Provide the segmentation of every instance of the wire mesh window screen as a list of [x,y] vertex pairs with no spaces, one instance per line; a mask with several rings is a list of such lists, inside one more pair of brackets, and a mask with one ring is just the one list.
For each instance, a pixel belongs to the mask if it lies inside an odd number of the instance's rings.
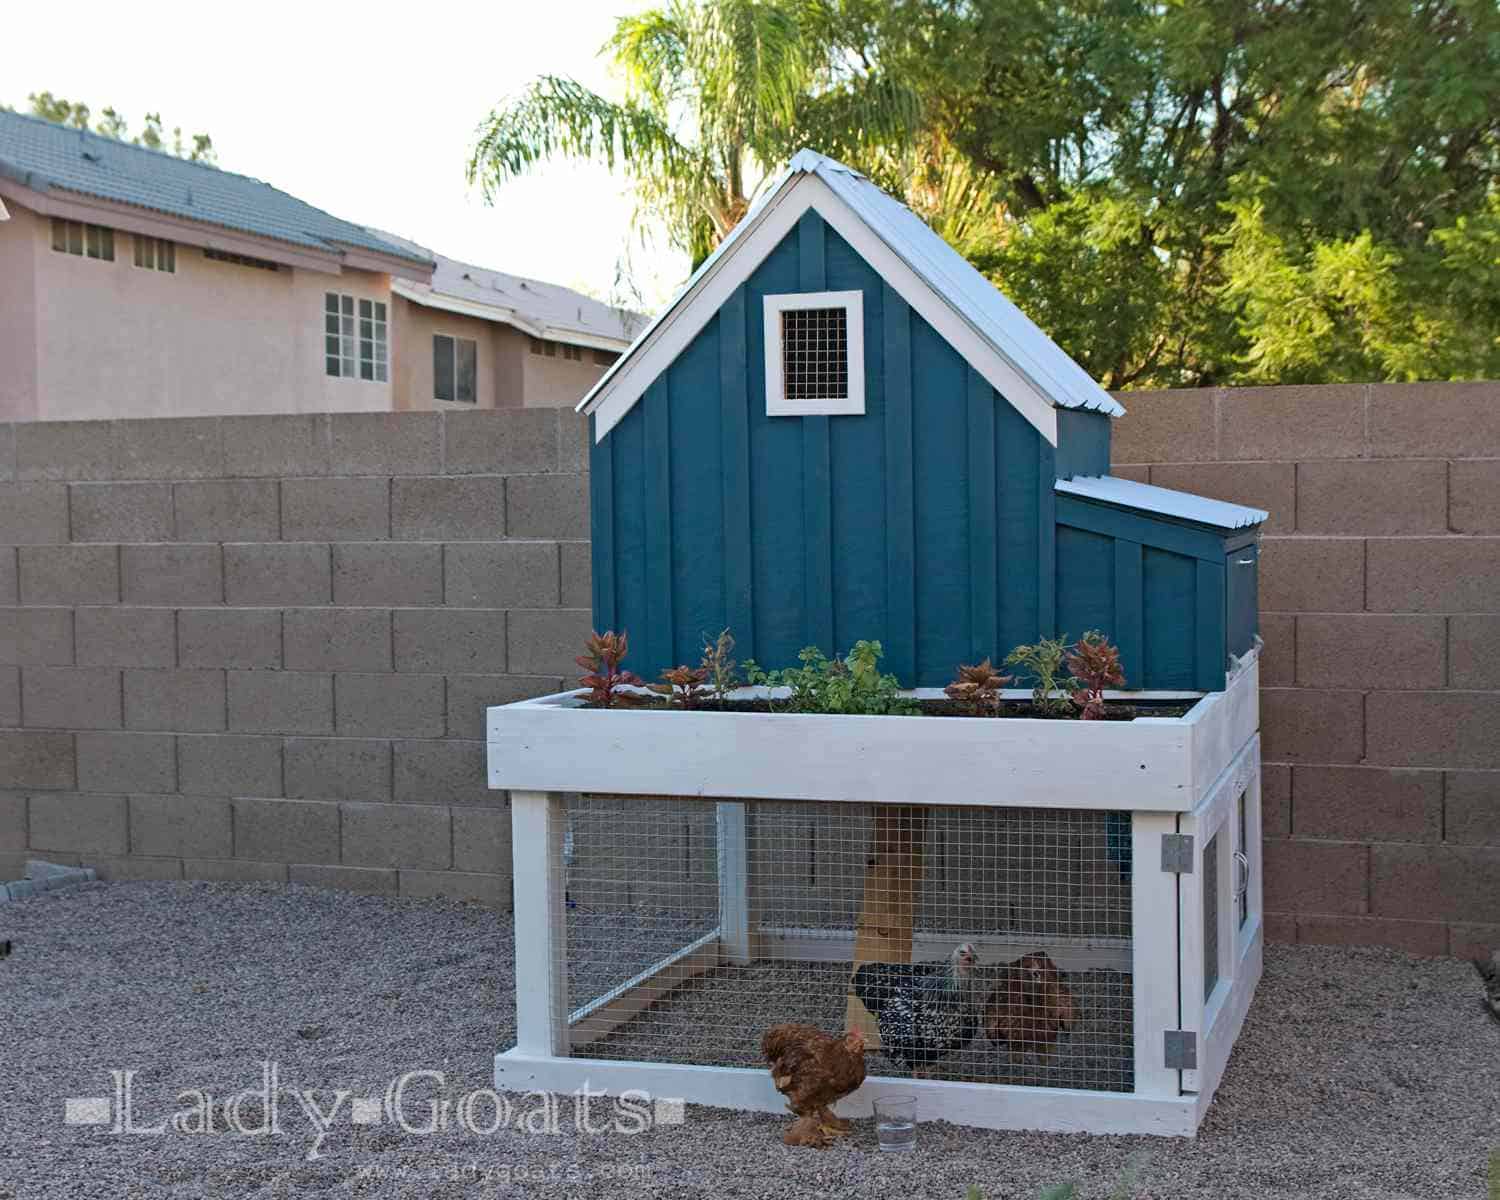
[[781,337],[784,397],[789,400],[839,399],[847,396],[849,383],[847,312],[843,307],[809,309],[788,309],[781,312]]
[[1203,953],[1204,997],[1205,1001],[1210,997],[1219,980],[1219,947],[1218,926],[1219,904],[1219,836],[1217,832],[1207,843],[1204,850],[1202,883],[1203,895]]
[[[794,1020],[836,1033],[858,1023],[868,1033],[870,1074],[1127,1091],[1133,1087],[1130,844],[1117,830],[1126,814],[1025,809],[904,807],[586,796],[569,802],[566,953],[574,1056],[760,1068],[760,1037],[771,1025]],[[972,966],[957,952],[967,944],[976,959]]]

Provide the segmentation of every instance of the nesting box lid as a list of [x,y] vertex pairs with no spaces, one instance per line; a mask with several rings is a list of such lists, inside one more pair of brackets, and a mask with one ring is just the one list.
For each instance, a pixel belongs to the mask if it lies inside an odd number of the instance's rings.
[[1249,528],[1267,521],[1269,513],[1262,510],[1108,475],[1075,477],[1056,482],[1056,492],[1112,506],[1185,521],[1227,531]]

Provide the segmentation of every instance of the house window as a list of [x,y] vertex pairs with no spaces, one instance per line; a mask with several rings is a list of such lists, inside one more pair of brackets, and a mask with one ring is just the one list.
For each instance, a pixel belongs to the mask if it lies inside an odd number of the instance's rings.
[[325,293],[325,367],[329,376],[385,382],[388,377],[387,313],[385,303],[338,293]]
[[765,363],[768,415],[858,415],[865,411],[863,359],[863,319],[861,291],[771,295],[764,297]]
[[55,251],[107,261],[114,261],[114,247],[113,230],[106,227],[54,218],[51,222],[52,230],[52,247]]
[[562,349],[564,358],[570,361],[581,361],[582,357],[582,348],[578,346],[569,344],[563,344]]
[[175,274],[175,243],[169,240],[134,234],[134,266]]
[[611,351],[596,349],[592,352],[593,361],[595,365],[606,367],[610,366],[618,359],[619,355]]
[[226,251],[209,248],[205,248],[203,252],[205,258],[216,261],[224,262],[262,270],[275,271],[281,270],[279,264],[274,262]]
[[529,337],[530,353],[550,357],[556,357],[558,344],[554,342],[534,337]]
[[476,402],[476,382],[477,344],[474,340],[450,337],[446,335],[434,335],[433,344],[434,366],[434,399],[441,401],[453,401],[472,404]]

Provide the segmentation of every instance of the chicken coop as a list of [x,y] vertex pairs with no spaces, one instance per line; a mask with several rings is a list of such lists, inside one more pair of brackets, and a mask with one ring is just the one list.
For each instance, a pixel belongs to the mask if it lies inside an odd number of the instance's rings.
[[[995,1128],[1193,1135],[1221,1077],[1260,975],[1262,941],[1257,579],[1259,511],[1109,475],[1110,424],[1122,408],[911,212],[849,169],[806,150],[583,402],[590,419],[593,625],[630,633],[629,666],[645,677],[700,658],[705,636],[729,628],[741,655],[771,668],[793,664],[804,645],[834,657],[860,639],[877,639],[913,710],[900,714],[777,711],[782,692],[747,687],[698,707],[598,707],[573,690],[488,710],[489,784],[511,792],[516,916],[517,1036],[495,1059],[497,1088],[626,1092],[764,1112],[784,1107],[759,1055],[762,1032],[783,1021],[864,1033],[868,1079],[837,1111],[860,1117],[883,1089],[917,1094],[921,1117]],[[1103,692],[1108,720],[1076,720],[1035,708],[1021,679],[999,693],[1008,715],[957,715],[940,705],[957,666],[1092,629],[1117,645],[1126,686]]]

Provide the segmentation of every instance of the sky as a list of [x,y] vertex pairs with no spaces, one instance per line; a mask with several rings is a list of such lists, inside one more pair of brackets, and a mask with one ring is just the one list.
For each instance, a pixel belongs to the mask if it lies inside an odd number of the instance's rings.
[[260,178],[339,217],[401,234],[450,257],[574,287],[616,302],[625,297],[616,270],[628,252],[631,276],[648,310],[661,306],[685,277],[689,263],[659,238],[644,250],[630,230],[634,205],[627,182],[597,166],[553,160],[505,186],[491,207],[466,183],[465,168],[477,125],[493,107],[543,73],[569,76],[616,99],[624,89],[598,54],[617,16],[651,7],[645,0],[562,0],[469,4],[440,0],[397,6],[263,0],[245,7],[164,0],[127,19],[119,6],[84,0],[68,8],[69,37],[58,37],[57,14],[44,5],[8,5],[0,38],[0,102],[25,112],[28,94],[45,90],[100,110],[113,105],[137,131],[146,112],[160,111],[166,127],[211,134],[221,167]]

